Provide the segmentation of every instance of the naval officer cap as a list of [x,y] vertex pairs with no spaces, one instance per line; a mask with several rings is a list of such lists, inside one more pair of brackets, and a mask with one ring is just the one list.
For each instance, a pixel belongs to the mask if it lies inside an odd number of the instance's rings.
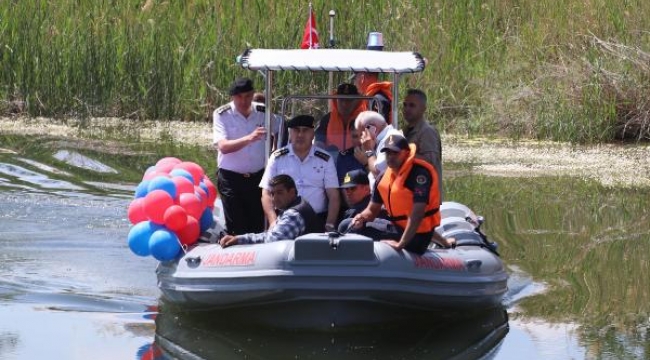
[[307,127],[314,128],[314,126],[315,120],[313,116],[309,115],[297,115],[288,121],[287,124],[288,128],[303,127]]
[[251,79],[247,78],[237,78],[232,84],[228,93],[232,96],[243,93],[249,92],[254,90],[253,83]]

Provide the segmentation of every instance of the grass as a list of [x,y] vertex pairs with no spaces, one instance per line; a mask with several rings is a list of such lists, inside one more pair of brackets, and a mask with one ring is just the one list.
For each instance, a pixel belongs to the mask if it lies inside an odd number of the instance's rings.
[[[313,3],[323,46],[327,43],[328,10],[335,8],[337,48],[363,48],[368,31],[383,31],[387,50],[414,50],[426,56],[430,62],[424,73],[407,77],[401,87],[420,87],[429,94],[430,117],[443,131],[474,136],[494,135],[587,143],[648,139],[650,106],[646,99],[650,74],[647,64],[650,33],[643,28],[650,13],[649,1],[567,1],[561,5],[549,0],[531,2],[486,0],[396,2],[385,0],[341,0]],[[228,84],[238,75],[252,76],[260,86],[262,77],[239,68],[233,60],[248,46],[264,48],[298,48],[307,13],[307,1],[217,0],[162,1],[158,0],[62,1],[0,1],[0,113],[26,113],[32,116],[85,118],[111,116],[141,120],[206,120],[217,106],[226,101]],[[278,88],[288,92],[327,91],[327,75],[283,73],[275,77]]]

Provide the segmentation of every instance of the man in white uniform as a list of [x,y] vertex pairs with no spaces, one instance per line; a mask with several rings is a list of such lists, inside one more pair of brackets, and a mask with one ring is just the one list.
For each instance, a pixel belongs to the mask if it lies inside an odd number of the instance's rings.
[[[218,152],[217,159],[218,168],[217,177],[217,186],[223,205],[227,231],[231,234],[258,233],[264,231],[264,218],[262,206],[260,202],[261,192],[258,186],[264,171],[265,157],[265,138],[268,132],[264,126],[264,119],[265,107],[261,104],[253,104],[252,100],[254,92],[253,81],[247,78],[239,78],[232,83],[230,90],[231,102],[216,109],[213,115],[213,145]],[[277,127],[271,131],[277,134]]]
[[340,204],[338,177],[333,159],[325,150],[319,148],[312,144],[314,137],[314,117],[307,115],[299,115],[289,120],[287,124],[291,140],[290,144],[274,152],[271,156],[259,185],[262,189],[262,205],[270,226],[274,224],[277,217],[271,201],[269,181],[278,174],[286,174],[295,179],[298,194],[309,203],[322,220],[326,231],[335,231]]

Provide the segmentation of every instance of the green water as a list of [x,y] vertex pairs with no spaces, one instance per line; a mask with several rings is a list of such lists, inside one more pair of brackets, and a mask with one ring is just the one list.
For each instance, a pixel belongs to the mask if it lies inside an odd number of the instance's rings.
[[[446,164],[450,170],[444,184],[446,200],[464,203],[486,219],[483,230],[497,243],[503,260],[513,272],[525,274],[535,284],[543,285],[544,291],[507,304],[511,322],[534,320],[549,324],[577,324],[576,340],[587,358],[650,358],[650,279],[648,272],[650,253],[649,189],[617,189],[605,188],[596,183],[577,178],[541,177],[532,178],[490,177],[472,173],[470,164]],[[119,154],[106,152],[105,148],[79,150],[84,154],[119,170],[119,174],[99,174],[58,161],[51,156],[58,148],[55,139],[0,135],[2,147],[17,152],[0,154],[0,163],[14,165],[39,173],[46,172],[18,158],[27,158],[66,172],[62,174],[47,173],[48,177],[85,187],[87,192],[102,191],[87,185],[86,181],[121,182],[136,185],[145,169],[161,157],[172,156],[198,162],[208,171],[214,170],[213,155],[209,149],[170,142],[124,145]],[[25,180],[17,174],[0,173],[0,191],[11,189],[16,185],[40,191],[39,185]],[[509,342],[507,336],[501,354],[521,344]],[[152,270],[141,277],[155,276]],[[48,274],[42,274],[42,279],[47,282]],[[130,197],[132,193],[125,191],[123,196]],[[126,248],[124,256],[130,256]]]
[[609,189],[592,182],[574,178],[499,178],[480,176],[462,176],[446,182],[448,198],[467,204],[487,219],[485,230],[499,243],[501,255],[509,266],[515,266],[532,276],[533,281],[546,284],[547,292],[524,299],[519,305],[523,311],[516,315],[523,318],[536,317],[551,322],[571,322],[580,325],[579,335],[585,346],[598,357],[602,355],[627,358],[633,354],[639,354],[639,358],[650,358],[650,333],[648,329],[650,309],[650,278],[648,270],[650,257],[649,191],[645,189]]

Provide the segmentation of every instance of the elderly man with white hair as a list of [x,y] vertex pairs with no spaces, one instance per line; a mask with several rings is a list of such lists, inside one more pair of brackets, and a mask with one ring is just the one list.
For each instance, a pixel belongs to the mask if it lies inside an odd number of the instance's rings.
[[395,134],[402,135],[402,132],[396,129],[391,125],[387,123],[384,117],[379,113],[372,111],[363,111],[357,117],[355,121],[355,127],[361,135],[361,139],[362,147],[368,160],[367,169],[368,167],[368,175],[370,183],[370,188],[373,189],[375,181],[387,169],[386,158],[386,154],[376,151],[383,147],[386,140],[390,135]]

